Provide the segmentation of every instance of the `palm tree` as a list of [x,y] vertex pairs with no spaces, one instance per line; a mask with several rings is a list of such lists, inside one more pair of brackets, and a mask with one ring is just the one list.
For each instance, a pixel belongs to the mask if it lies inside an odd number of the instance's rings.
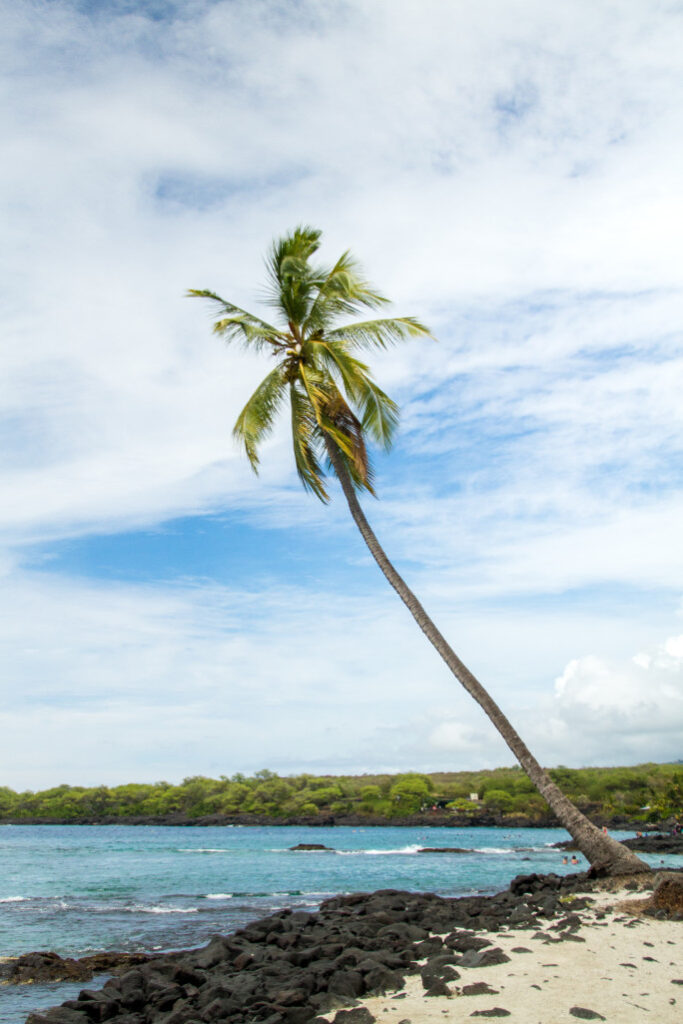
[[557,787],[481,684],[458,657],[384,553],[362,510],[356,493],[364,490],[374,494],[366,438],[388,450],[398,422],[398,407],[374,382],[367,366],[356,354],[366,348],[383,348],[408,338],[430,336],[426,327],[413,317],[389,317],[345,323],[338,322],[363,311],[381,309],[388,301],[365,280],[355,259],[346,251],[331,268],[310,262],[320,245],[320,231],[302,225],[273,243],[267,261],[268,286],[266,299],[277,312],[281,326],[275,326],[207,290],[190,290],[189,295],[209,299],[220,308],[213,331],[229,342],[238,342],[249,350],[266,351],[276,363],[244,406],[235,423],[234,436],[243,443],[254,472],[259,470],[258,447],[273,429],[277,414],[289,398],[295,465],[303,486],[324,502],[328,501],[324,472],[331,469],[338,479],[353,518],[376,563],[457,679],[487,714],[531,780],[596,871],[610,875],[650,870],[629,850],[595,827]]

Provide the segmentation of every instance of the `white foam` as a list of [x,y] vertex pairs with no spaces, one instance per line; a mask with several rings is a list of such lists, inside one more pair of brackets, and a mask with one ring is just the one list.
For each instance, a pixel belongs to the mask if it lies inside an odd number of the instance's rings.
[[339,855],[348,856],[372,856],[395,855],[415,855],[421,848],[418,844],[395,849],[374,849],[358,850],[336,851]]
[[192,914],[198,912],[198,908],[173,908],[157,906],[150,906],[136,905],[126,909],[132,913],[169,914]]
[[181,848],[176,852],[199,853],[226,853],[237,852],[223,848]]
[[206,894],[205,898],[209,900],[227,900],[233,898],[233,894],[227,893],[213,893],[209,894]]
[[19,896],[10,896],[12,897],[0,898],[0,903],[9,903],[26,901],[30,898]]

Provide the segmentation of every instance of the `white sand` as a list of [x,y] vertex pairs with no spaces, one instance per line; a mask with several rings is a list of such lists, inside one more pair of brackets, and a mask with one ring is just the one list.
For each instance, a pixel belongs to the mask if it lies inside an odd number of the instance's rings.
[[[396,1024],[407,1019],[414,1024],[469,1020],[474,1012],[499,1007],[508,1010],[510,1024],[573,1024],[578,1018],[569,1011],[575,1006],[596,1012],[614,1024],[683,1024],[683,985],[672,984],[672,979],[683,979],[683,924],[638,916],[636,903],[642,895],[623,891],[614,893],[592,893],[591,908],[577,911],[583,922],[574,934],[586,940],[554,942],[532,937],[536,931],[543,931],[551,940],[560,934],[552,928],[560,918],[542,919],[538,928],[530,930],[507,930],[495,933],[477,932],[512,957],[510,961],[493,967],[465,968],[454,965],[461,977],[447,984],[454,994],[450,997],[425,997],[420,975],[407,978],[404,998],[390,995],[365,999],[363,1003],[381,1024]],[[497,994],[463,995],[462,988],[477,982],[486,982]],[[630,901],[630,911],[619,907],[620,901]],[[512,952],[514,947],[525,947],[532,952]],[[607,912],[601,920],[595,918],[599,911]],[[489,1019],[477,1016],[472,1021]]]

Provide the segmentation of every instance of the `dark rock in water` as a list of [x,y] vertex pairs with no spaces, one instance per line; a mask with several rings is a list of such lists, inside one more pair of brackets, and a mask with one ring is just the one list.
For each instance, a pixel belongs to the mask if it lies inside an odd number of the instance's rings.
[[645,835],[628,839],[622,841],[624,846],[636,851],[653,853],[662,855],[669,854],[679,854],[683,855],[683,833],[675,835],[663,834]]
[[[664,854],[683,854],[683,833],[674,835],[661,833],[650,834],[638,836],[619,841],[626,847],[634,851]],[[578,846],[573,838],[553,844],[553,848],[565,851],[578,851]]]
[[85,966],[80,964],[77,959],[63,958],[56,953],[38,951],[23,955],[13,960],[0,963],[0,976],[4,981],[15,984],[55,982],[60,981],[88,981],[93,977],[92,972]]
[[587,1020],[606,1020],[606,1018],[597,1012],[590,1009],[575,1006],[570,1008],[569,1013],[575,1017]]
[[322,844],[310,843],[301,843],[289,848],[292,851],[327,851],[334,852],[333,849]]
[[417,853],[422,854],[427,854],[453,853],[457,854],[470,853],[474,851],[470,849],[451,847],[444,848],[421,848],[417,850]]
[[64,958],[53,952],[43,952],[39,951],[21,955],[17,958],[0,963],[0,980],[12,984],[43,983],[70,981],[90,981],[96,974],[115,973],[129,969],[135,965],[148,962],[152,957],[148,954],[141,954],[110,952],[97,953],[78,959]]
[[39,1013],[31,1013],[27,1018],[26,1024],[84,1024],[85,1019],[83,1014],[65,1007],[57,1007],[46,1011],[47,1015],[43,1015]]

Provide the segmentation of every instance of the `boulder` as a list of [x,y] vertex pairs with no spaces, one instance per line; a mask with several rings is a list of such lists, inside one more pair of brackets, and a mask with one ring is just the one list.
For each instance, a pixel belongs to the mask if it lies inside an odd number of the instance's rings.
[[91,981],[95,974],[112,973],[120,973],[138,964],[143,964],[153,959],[147,954],[139,954],[112,952],[92,954],[78,959],[64,958],[53,952],[37,951],[0,963],[0,980],[12,984],[43,983],[69,981]]
[[463,955],[459,962],[459,966],[465,968],[473,968],[488,967],[507,962],[511,959],[499,947],[490,948],[478,952],[473,950],[469,951]]
[[671,872],[659,874],[657,884],[650,901],[649,913],[675,920],[683,920],[683,873]]

